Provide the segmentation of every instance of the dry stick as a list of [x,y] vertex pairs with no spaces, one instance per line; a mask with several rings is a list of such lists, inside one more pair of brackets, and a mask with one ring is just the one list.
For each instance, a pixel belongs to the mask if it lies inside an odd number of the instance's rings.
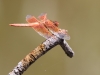
[[74,55],[74,51],[72,49],[64,39],[61,39],[64,41],[60,43],[60,45],[64,51],[67,55],[68,57],[72,58]]
[[50,50],[52,48],[59,44],[62,44],[63,40],[64,39],[61,39],[55,36],[52,36],[52,37],[48,39],[41,44],[30,53],[23,59],[18,63],[18,65],[7,75],[22,75],[24,72],[25,71],[27,70],[29,66],[33,63],[40,57]]

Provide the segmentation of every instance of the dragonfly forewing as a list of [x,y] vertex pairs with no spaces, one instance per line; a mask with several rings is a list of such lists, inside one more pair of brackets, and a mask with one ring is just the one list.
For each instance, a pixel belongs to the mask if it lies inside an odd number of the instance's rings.
[[48,19],[47,18],[47,14],[43,14],[39,16],[39,19],[43,21],[43,19],[45,23],[44,24],[46,28],[48,28],[51,33],[62,39],[69,40],[70,38],[69,34],[68,36],[68,31],[67,30],[58,28],[58,24],[60,24],[56,21],[52,21]]
[[29,24],[32,23],[36,22],[40,24],[36,25],[35,24],[32,28],[38,33],[42,36],[47,39],[51,37],[52,36],[52,32],[51,34],[46,27],[45,27],[43,23],[38,20],[33,16],[26,16],[26,20]]

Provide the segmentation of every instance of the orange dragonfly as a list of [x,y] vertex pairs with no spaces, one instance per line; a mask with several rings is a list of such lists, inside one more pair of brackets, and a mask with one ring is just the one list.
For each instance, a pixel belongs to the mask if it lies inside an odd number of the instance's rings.
[[[34,17],[35,16],[27,15],[26,17],[26,21],[29,23],[23,24],[10,24],[11,26],[15,26],[22,27],[20,26],[24,27],[22,26],[27,27],[31,27],[38,33],[42,36],[47,39],[53,36],[54,35],[58,37],[59,38],[64,39],[64,45],[65,45],[69,48],[64,52],[70,57],[72,57],[74,53],[65,40],[69,40],[70,38],[69,34],[68,36],[68,31],[67,30],[58,28],[58,25],[59,23],[55,21],[50,21],[52,20],[47,19],[47,14],[42,14],[38,17],[39,19],[39,20]],[[63,45],[62,44],[63,47],[61,48],[65,49]]]
[[38,33],[42,36],[47,39],[53,35],[51,34],[53,34],[62,39],[64,39],[69,40],[70,38],[71,37],[67,34],[67,30],[58,28],[58,22],[54,21],[54,22],[49,20],[48,18],[47,20],[46,14],[41,14],[43,15],[39,16],[40,21],[33,16],[29,15],[26,16],[26,21],[29,23],[25,24],[9,24],[12,26],[22,27],[20,26],[25,27],[31,27]]

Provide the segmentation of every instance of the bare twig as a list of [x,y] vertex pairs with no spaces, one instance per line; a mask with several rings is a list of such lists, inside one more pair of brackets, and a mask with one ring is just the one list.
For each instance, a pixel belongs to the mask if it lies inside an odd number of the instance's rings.
[[[52,36],[52,37],[48,39],[41,44],[30,53],[23,59],[18,63],[18,65],[7,75],[22,75],[25,70],[26,72],[26,68],[27,70],[29,66],[33,63],[40,57],[50,50],[52,48],[59,44],[63,47],[61,48],[64,48],[65,54],[67,50],[68,51],[69,50],[70,52],[73,50],[69,49],[70,47],[68,47],[69,45],[65,43],[67,42],[63,42],[63,39],[61,39],[55,36]],[[72,52],[71,55],[72,56],[73,56]],[[68,53],[68,55],[69,55],[69,54]],[[71,51],[70,51],[70,50],[71,50]]]
[[63,42],[60,43],[60,45],[64,51],[67,55],[68,57],[72,58],[74,54],[74,51],[72,49],[64,39],[63,38]]
[[55,36],[54,36],[50,38],[45,41],[36,48],[23,59],[18,63],[18,65],[7,75],[22,75],[25,70],[26,72],[26,69],[40,57],[50,50],[50,49],[59,44],[63,42],[63,40],[58,38]]

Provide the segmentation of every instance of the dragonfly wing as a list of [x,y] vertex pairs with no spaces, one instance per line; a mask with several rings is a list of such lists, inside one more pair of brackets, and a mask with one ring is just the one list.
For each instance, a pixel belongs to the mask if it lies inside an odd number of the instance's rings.
[[46,26],[53,34],[62,39],[69,40],[70,38],[70,37],[67,32],[69,32],[67,30],[58,28],[58,26],[54,24],[56,23],[49,20],[46,20],[45,24]]
[[55,26],[53,22],[49,20],[46,20],[45,25],[52,33],[60,31],[58,30],[60,29],[56,26]]
[[[38,18],[43,22],[44,22],[45,27],[47,27],[50,31],[54,31],[54,32],[58,31],[57,27],[55,26],[53,22],[47,19],[47,14],[42,13]],[[56,23],[56,22],[55,21],[55,23]]]
[[52,35],[47,29],[47,27],[46,29],[44,25],[39,25],[41,24],[32,26],[33,29],[42,36],[47,39],[51,37]]
[[58,29],[58,24],[60,24],[56,21],[52,21],[48,19],[47,18],[47,14],[41,14],[39,17],[40,21],[41,19],[47,29],[53,34],[62,39],[64,39],[69,40],[70,38],[70,37],[67,33],[67,31],[63,29],[63,30],[59,28]]
[[28,16],[30,15],[26,16],[26,20],[28,23],[32,23],[36,22],[40,23],[37,25],[33,25],[32,28],[38,33],[42,36],[47,39],[53,35],[48,31],[48,29],[43,25],[44,24],[38,21],[40,20],[38,20],[33,16]]
[[55,35],[62,39],[69,40],[70,40],[70,36],[68,35],[68,31],[64,29],[61,29],[56,33],[53,34]]
[[45,22],[47,18],[47,14],[46,13],[42,13],[38,18],[43,22]]
[[28,15],[26,16],[26,20],[29,24],[30,23],[38,22],[38,21],[34,16]]

